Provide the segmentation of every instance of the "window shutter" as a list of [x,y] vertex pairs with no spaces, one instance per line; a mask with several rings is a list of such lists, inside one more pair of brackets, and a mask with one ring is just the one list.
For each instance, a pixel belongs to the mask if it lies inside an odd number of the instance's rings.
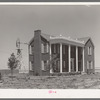
[[90,55],[92,55],[92,47],[90,47]]
[[91,60],[91,69],[93,69],[93,62]]
[[32,62],[30,60],[30,70],[32,70]]
[[49,47],[47,42],[46,48],[47,46],[47,54],[49,51]]
[[44,61],[41,61],[42,69],[43,71],[44,69]]
[[30,50],[30,54],[32,54],[31,45],[29,49],[30,49],[29,52]]
[[87,61],[87,69],[89,69],[89,61]]
[[31,54],[35,53],[34,52],[34,46],[31,46]]

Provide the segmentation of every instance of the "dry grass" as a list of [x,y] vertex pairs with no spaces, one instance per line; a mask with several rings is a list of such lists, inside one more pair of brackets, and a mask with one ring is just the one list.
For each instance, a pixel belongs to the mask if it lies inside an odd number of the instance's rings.
[[3,88],[9,89],[7,88],[12,89],[12,88],[15,89],[99,89],[100,87],[100,73],[95,73],[97,74],[85,75],[78,75],[62,76],[49,76],[51,77],[47,76],[30,76],[26,74],[21,74],[15,75],[15,76],[12,81],[12,78],[6,75],[5,74],[2,78],[2,81],[0,83],[0,88],[5,89]]

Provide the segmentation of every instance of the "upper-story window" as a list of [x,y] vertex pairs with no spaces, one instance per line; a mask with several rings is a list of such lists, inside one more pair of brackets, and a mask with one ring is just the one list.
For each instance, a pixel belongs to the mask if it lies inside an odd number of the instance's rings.
[[53,53],[58,53],[59,55],[60,51],[60,45],[58,44],[54,44],[52,45]]
[[88,47],[88,55],[92,55],[92,47]]
[[49,48],[48,43],[44,44],[42,42],[41,47],[41,53],[48,53],[49,52]]
[[41,53],[44,53],[44,44],[42,42],[41,47]]
[[33,54],[34,52],[34,46],[31,45],[30,48],[30,54]]

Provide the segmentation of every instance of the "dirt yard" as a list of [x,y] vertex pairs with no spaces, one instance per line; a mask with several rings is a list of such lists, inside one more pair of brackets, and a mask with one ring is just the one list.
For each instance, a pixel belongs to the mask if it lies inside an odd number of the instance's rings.
[[2,78],[2,81],[0,81],[0,88],[3,89],[9,89],[7,88],[12,89],[99,89],[100,87],[100,73],[95,73],[97,74],[85,75],[78,75],[62,76],[30,76],[27,74],[20,74],[14,75],[13,81],[9,74],[8,76],[6,75],[5,74]]

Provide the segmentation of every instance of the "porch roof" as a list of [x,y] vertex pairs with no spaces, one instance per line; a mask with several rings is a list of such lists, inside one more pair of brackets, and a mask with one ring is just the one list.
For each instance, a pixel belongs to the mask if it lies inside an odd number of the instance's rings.
[[73,45],[78,46],[84,47],[84,43],[85,45],[84,41],[79,40],[77,39],[73,39],[69,37],[58,36],[56,37],[50,37],[50,43],[52,44],[57,43],[61,43]]

